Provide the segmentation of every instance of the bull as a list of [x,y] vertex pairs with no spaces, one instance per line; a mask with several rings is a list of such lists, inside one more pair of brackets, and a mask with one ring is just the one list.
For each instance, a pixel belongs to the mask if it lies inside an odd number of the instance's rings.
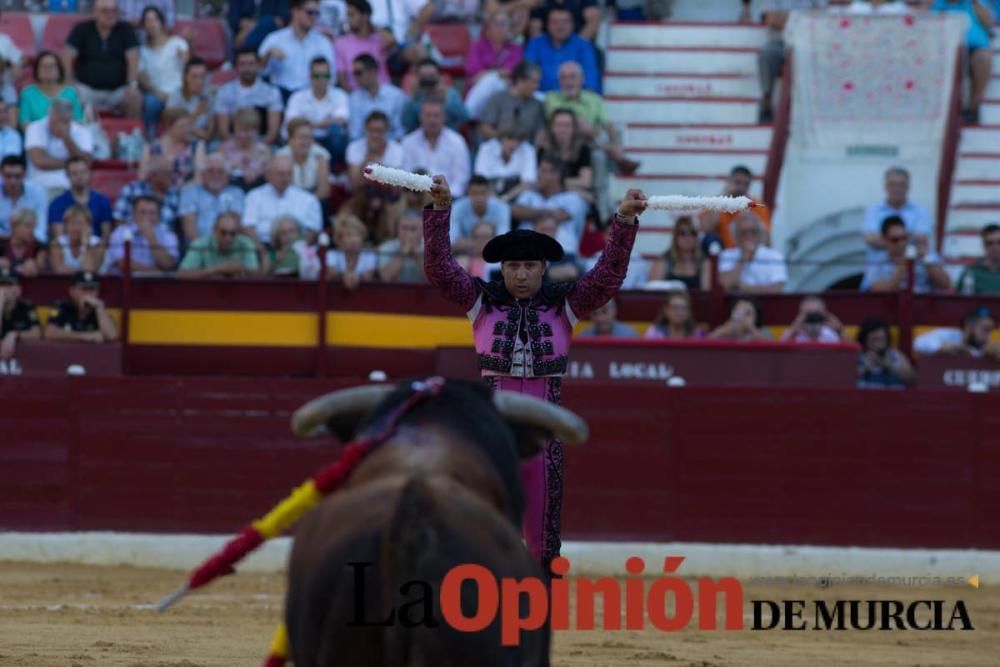
[[[523,543],[520,529],[525,500],[519,473],[519,460],[536,454],[551,437],[575,444],[587,438],[587,425],[576,415],[560,407],[520,394],[493,390],[480,383],[435,378],[441,383],[427,399],[412,403],[415,390],[426,387],[425,383],[358,387],[328,394],[305,405],[293,415],[293,430],[301,436],[327,430],[345,441],[369,438],[380,432],[390,434],[357,465],[337,492],[327,497],[298,524],[289,560],[285,618],[289,656],[297,667],[344,665],[400,667],[501,666],[548,666],[551,634],[548,624],[522,632],[518,646],[502,646],[499,614],[482,632],[470,633],[457,630],[444,621],[438,600],[442,579],[451,568],[466,563],[481,565],[499,578],[547,577]],[[479,589],[470,582],[461,588],[461,608],[466,618],[475,616],[479,603]]]

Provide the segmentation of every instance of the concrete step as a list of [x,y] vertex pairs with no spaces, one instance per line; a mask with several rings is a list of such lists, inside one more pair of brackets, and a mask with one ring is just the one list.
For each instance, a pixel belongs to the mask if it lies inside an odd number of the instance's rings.
[[943,256],[948,258],[965,257],[982,257],[983,253],[983,248],[981,238],[977,233],[949,233],[945,235],[942,244],[942,250]]
[[995,152],[1000,153],[1000,125],[980,125],[976,126],[963,127],[961,131],[959,147],[959,152]]
[[671,6],[670,21],[705,21],[709,22],[724,21],[738,21],[741,7],[738,3],[698,0],[673,0]]
[[761,25],[733,23],[707,23],[671,22],[669,23],[615,23],[610,26],[609,44],[614,45],[654,46],[669,47],[750,47],[758,49],[763,46],[767,38],[767,30]]
[[1000,173],[1000,153],[980,153],[964,152],[958,154],[955,173],[955,180],[987,180],[997,178]]
[[696,148],[700,150],[716,149],[723,150],[767,150],[771,146],[772,128],[767,126],[719,125],[676,125],[657,123],[644,124],[635,122],[624,127],[622,140],[624,145],[663,148]]
[[978,230],[991,223],[1000,223],[1000,204],[984,204],[978,205],[961,204],[949,207],[946,228],[947,233],[963,230],[972,231]]
[[607,50],[606,71],[628,73],[658,72],[688,74],[709,74],[724,73],[756,76],[758,71],[757,64],[757,50],[750,48],[735,48],[724,50],[714,48],[673,48],[618,46],[610,46]]
[[760,97],[760,91],[758,78],[743,74],[693,75],[658,73],[649,73],[645,74],[606,72],[604,82],[604,95],[639,96],[703,97],[717,96],[728,97]]
[[[980,123],[988,125],[1000,125],[1000,99],[987,97],[982,104],[980,114]],[[995,67],[1000,66],[994,58]]]
[[758,101],[753,98],[721,98],[703,97],[691,98],[669,97],[606,96],[605,101],[608,117],[615,123],[705,123],[736,124],[752,125],[757,123],[758,115]]
[[752,151],[729,151],[725,152],[706,150],[643,148],[636,146],[626,146],[626,150],[630,158],[642,162],[638,173],[647,174],[680,173],[703,176],[714,176],[720,174],[726,174],[736,165],[743,165],[749,168],[753,174],[762,174],[766,168],[768,154],[766,150]]
[[966,204],[1000,204],[1000,179],[968,179],[966,180],[956,180],[953,184],[951,195],[951,205]]

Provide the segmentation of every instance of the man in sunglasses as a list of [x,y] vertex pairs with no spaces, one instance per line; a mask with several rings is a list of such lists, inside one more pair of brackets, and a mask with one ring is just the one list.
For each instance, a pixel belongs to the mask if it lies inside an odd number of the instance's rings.
[[292,94],[288,101],[284,116],[285,120],[282,132],[287,139],[287,125],[293,118],[304,118],[312,124],[314,138],[331,154],[331,163],[343,162],[348,140],[348,130],[347,126],[350,113],[348,96],[344,91],[331,84],[333,71],[327,61],[322,57],[315,57],[309,66],[310,86]]
[[964,269],[958,281],[959,288],[963,293],[1000,295],[1000,224],[992,223],[982,228],[981,235],[985,253],[984,257],[973,265]]
[[272,83],[278,87],[282,94],[283,102],[287,103],[291,94],[309,86],[310,64],[315,58],[323,58],[328,64],[331,71],[335,71],[336,60],[332,42],[315,28],[320,6],[316,0],[293,0],[291,7],[290,25],[268,35],[260,45],[258,52],[265,64],[265,71]]
[[[879,292],[894,291],[905,289],[907,285],[907,249],[911,236],[907,230],[905,221],[898,215],[888,216],[882,223],[881,228],[884,246],[887,250],[887,259],[881,260],[869,261],[861,283],[861,290]],[[919,293],[949,289],[951,284],[950,278],[943,268],[940,256],[929,248],[929,242],[926,237],[918,236],[914,245],[915,251],[914,282],[913,291]]]

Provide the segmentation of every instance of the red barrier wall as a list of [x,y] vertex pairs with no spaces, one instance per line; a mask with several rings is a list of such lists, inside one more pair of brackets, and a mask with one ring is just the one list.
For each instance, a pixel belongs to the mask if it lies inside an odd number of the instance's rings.
[[[1000,413],[992,396],[934,392],[913,393],[822,389],[674,388],[567,381],[563,401],[591,423],[591,442],[567,452],[564,538],[660,540],[913,547],[1000,548],[1000,529],[991,515],[1000,502]],[[0,382],[0,530],[115,530],[161,532],[232,532],[264,511],[339,450],[335,442],[293,438],[288,425],[291,412],[308,399],[339,385],[315,380],[120,378],[20,378]]]

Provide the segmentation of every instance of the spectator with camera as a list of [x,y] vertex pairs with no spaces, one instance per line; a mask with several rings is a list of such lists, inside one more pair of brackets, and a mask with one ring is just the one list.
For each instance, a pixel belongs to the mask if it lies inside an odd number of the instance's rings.
[[[895,215],[887,218],[883,221],[881,228],[884,245],[888,248],[886,260],[870,260],[863,276],[860,290],[865,291],[881,292],[896,291],[906,288],[908,280],[907,250],[911,237],[902,218]],[[917,293],[925,293],[937,290],[948,290],[951,286],[951,281],[943,267],[943,261],[929,246],[929,241],[924,237],[918,237],[913,245],[914,263],[914,280],[913,291]]]
[[99,343],[116,341],[118,337],[117,326],[109,314],[104,303],[99,297],[99,283],[95,274],[91,272],[79,272],[74,275],[67,299],[59,301],[54,308],[56,312],[47,322],[44,333],[45,340],[54,341]]
[[729,319],[710,333],[708,338],[730,340],[746,342],[757,341],[773,341],[774,337],[768,328],[763,325],[763,317],[759,303],[753,298],[742,298],[734,304]]
[[862,322],[857,335],[857,341],[861,348],[858,360],[858,387],[868,389],[900,389],[914,384],[915,372],[910,362],[902,352],[891,346],[891,336],[888,324],[883,320],[876,318],[867,318]]
[[806,296],[800,303],[799,312],[795,320],[783,333],[781,337],[782,341],[829,343],[836,343],[846,340],[843,323],[833,314],[827,310],[824,300],[818,296]]

